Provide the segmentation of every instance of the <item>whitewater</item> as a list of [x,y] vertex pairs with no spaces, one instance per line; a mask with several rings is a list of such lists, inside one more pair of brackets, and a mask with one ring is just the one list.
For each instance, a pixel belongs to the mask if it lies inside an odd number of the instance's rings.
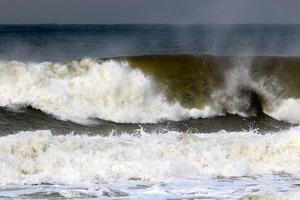
[[[284,196],[291,194],[279,190],[276,182],[266,187],[264,181],[286,177],[282,187],[293,188],[291,182],[300,176],[299,164],[300,132],[300,127],[295,127],[285,131],[270,133],[264,135],[258,134],[255,130],[247,132],[230,132],[222,131],[211,134],[193,134],[171,131],[163,133],[156,132],[148,133],[140,129],[131,134],[127,133],[118,136],[113,134],[107,137],[99,136],[75,135],[71,133],[66,135],[53,135],[50,130],[32,131],[25,131],[0,138],[0,171],[1,179],[0,184],[3,188],[7,186],[16,188],[28,185],[38,185],[42,188],[48,187],[49,193],[54,192],[60,188],[76,194],[82,190],[88,195],[105,196],[105,191],[110,189],[110,184],[115,183],[116,196],[122,195],[122,190],[129,198],[131,185],[144,184],[149,190],[149,194],[145,191],[140,194],[133,190],[131,195],[136,195],[140,198],[149,198],[157,193],[162,194],[163,199],[175,195],[190,196],[189,190],[203,187],[197,195],[203,196],[218,195],[208,193],[210,188],[205,188],[201,182],[213,184],[218,188],[222,182],[231,181],[236,179],[243,184],[232,185],[237,189],[218,194],[234,197],[250,195],[278,194]],[[24,187],[25,193],[34,193],[38,192],[38,187],[28,188]],[[190,186],[179,193],[181,182]],[[179,191],[173,191],[168,187],[176,187]],[[0,194],[5,194],[5,190],[0,190]],[[25,194],[21,192],[17,192],[21,196]],[[251,181],[250,185],[243,183]],[[294,192],[300,192],[295,187]]]
[[[192,118],[207,118],[225,115],[226,113],[237,114],[243,116],[252,115],[252,102],[247,95],[243,96],[239,95],[239,88],[243,84],[262,93],[268,93],[269,103],[274,99],[278,98],[268,91],[273,90],[274,86],[267,80],[260,81],[250,80],[248,71],[239,66],[227,72],[230,76],[226,77],[226,88],[222,90],[216,89],[209,95],[213,99],[212,103],[208,103],[204,105],[196,107],[186,107],[177,100],[169,100],[166,95],[163,89],[160,88],[153,77],[136,68],[132,68],[128,62],[111,59],[112,60],[100,61],[87,58],[78,61],[74,61],[65,64],[48,62],[35,63],[31,62],[5,61],[0,62],[0,106],[15,109],[27,107],[35,108],[62,120],[68,120],[84,124],[93,123],[93,119],[99,119],[121,123],[155,123],[168,120],[177,121]],[[300,119],[298,114],[300,110],[300,99],[294,98],[287,98],[274,101],[271,109],[264,111],[269,115],[279,120],[283,120],[293,123],[300,123]],[[249,107],[250,113],[244,113],[245,107]]]
[[201,109],[185,109],[178,102],[171,103],[167,102],[166,98],[155,85],[149,76],[144,75],[141,71],[130,69],[127,63],[119,63],[113,60],[100,63],[90,59],[84,59],[80,61],[74,61],[68,64],[63,64],[47,62],[39,63],[5,62],[0,62],[0,69],[1,73],[0,78],[0,105],[4,107],[10,107],[14,108],[30,106],[55,116],[63,120],[70,120],[81,123],[88,123],[88,119],[98,118],[116,122],[139,123],[150,122],[154,123],[163,120],[179,120],[192,117],[207,117],[215,114],[208,107]]

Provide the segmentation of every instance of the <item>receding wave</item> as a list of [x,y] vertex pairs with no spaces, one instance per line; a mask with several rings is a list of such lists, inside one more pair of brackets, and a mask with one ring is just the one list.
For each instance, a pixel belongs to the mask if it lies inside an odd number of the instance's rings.
[[160,56],[146,56],[130,57],[95,60],[87,58],[67,63],[60,63],[44,62],[40,63],[11,61],[0,61],[0,106],[12,108],[33,107],[63,120],[69,120],[81,123],[87,123],[94,118],[123,123],[154,123],[167,120],[177,121],[192,118],[205,118],[223,115],[227,113],[239,115],[245,117],[259,115],[260,111],[276,119],[300,124],[300,58],[292,57],[244,57],[192,55],[162,55]]
[[262,135],[251,132],[229,132],[223,131],[211,134],[188,134],[171,131],[165,134],[155,133],[147,133],[140,129],[134,134],[113,135],[106,137],[100,136],[74,135],[73,134],[56,136],[49,131],[20,132],[14,135],[5,136],[0,138],[1,163],[0,168],[0,184],[23,184],[54,183],[65,184],[88,183],[101,183],[109,181],[135,180],[154,181],[185,179],[193,179],[207,177],[226,177],[289,174],[299,176],[300,172],[299,166],[300,160],[299,154],[300,142],[300,127],[295,127],[284,131]]

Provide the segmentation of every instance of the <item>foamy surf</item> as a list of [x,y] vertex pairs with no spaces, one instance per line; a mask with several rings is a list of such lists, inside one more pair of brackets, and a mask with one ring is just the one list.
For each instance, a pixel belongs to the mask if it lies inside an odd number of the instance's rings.
[[110,136],[62,135],[58,136],[52,135],[50,131],[21,132],[14,135],[5,136],[0,138],[1,165],[0,166],[1,184],[40,183],[58,183],[63,184],[86,183],[101,183],[109,181],[137,180],[154,181],[159,181],[208,177],[229,177],[286,174],[300,176],[299,166],[300,162],[300,126],[285,131],[261,135],[254,132],[220,132],[212,134],[187,134],[171,131],[165,134],[153,133],[149,134],[140,130],[131,135],[125,133],[119,136]]
[[299,165],[300,161],[300,127],[295,127],[288,130],[260,135],[256,131],[244,132],[227,132],[223,131],[211,134],[190,134],[171,131],[164,133],[155,132],[147,133],[141,129],[132,134],[113,135],[106,137],[68,134],[64,135],[54,135],[49,131],[26,131],[6,136],[0,137],[0,185],[0,196],[11,198],[37,196],[41,198],[49,197],[66,198],[119,198],[142,199],[197,198],[213,198],[228,197],[229,199],[263,197],[267,199],[296,199],[299,190],[294,187],[300,175]]
[[119,62],[111,60],[102,62],[97,62],[91,59],[85,59],[65,64],[47,62],[39,63],[25,63],[14,61],[0,63],[0,105],[3,107],[23,107],[30,106],[36,109],[39,109],[60,119],[74,121],[80,123],[89,123],[89,120],[95,118],[116,122],[127,123],[153,123],[165,120],[172,120],[176,121],[189,118],[209,117],[217,114],[208,106],[200,109],[195,108],[191,109],[184,108],[177,102],[169,102],[164,94],[155,84],[151,78],[140,71],[136,69],[131,69],[126,62]]
[[300,99],[288,98],[290,99],[285,99],[281,100],[278,104],[279,104],[271,113],[267,113],[271,116],[279,120],[282,120],[287,121],[293,123],[300,124]]
[[[124,59],[95,60],[86,58],[81,60],[63,64],[48,62],[35,63],[31,62],[5,61],[0,62],[0,106],[9,108],[32,107],[63,120],[68,120],[83,124],[92,122],[93,118],[120,123],[155,123],[169,120],[178,121],[193,118],[206,118],[223,115],[227,113],[236,114],[244,117],[253,116],[262,111],[276,119],[294,123],[300,123],[298,112],[300,105],[299,98],[287,95],[291,93],[297,96],[298,89],[296,77],[289,85],[273,72],[263,73],[258,70],[265,70],[261,65],[260,68],[250,67],[253,62],[250,58],[232,61],[224,58],[183,56],[157,57],[139,57]],[[269,58],[257,58],[264,60],[256,62],[276,62]],[[282,71],[282,73],[293,73],[294,67],[290,72]],[[219,66],[213,62],[219,62],[224,63]],[[288,59],[284,62],[295,62]],[[279,65],[277,71],[282,70]],[[209,69],[206,65],[211,65]]]
[[37,185],[12,185],[0,187],[0,199],[87,199],[124,199],[149,200],[158,199],[162,200],[173,199],[209,199],[252,200],[299,200],[299,190],[294,186],[300,183],[294,179],[270,177],[257,177],[249,178],[245,177],[241,178],[236,178],[230,179],[222,178],[214,179],[188,180],[181,180],[169,182],[152,182],[138,181],[134,180],[130,181],[115,182],[102,184],[84,184],[62,185],[57,184],[51,185],[47,184]]

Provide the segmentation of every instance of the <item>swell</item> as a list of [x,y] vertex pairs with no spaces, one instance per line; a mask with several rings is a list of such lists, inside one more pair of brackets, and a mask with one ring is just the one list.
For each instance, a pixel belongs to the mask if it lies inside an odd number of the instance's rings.
[[86,58],[78,61],[72,61],[68,63],[58,63],[46,62],[38,63],[11,61],[0,61],[0,106],[10,108],[31,107],[45,112],[63,120],[68,120],[80,123],[90,123],[92,119],[100,119],[108,121],[123,123],[155,123],[168,120],[178,121],[190,118],[206,118],[230,114],[239,115],[243,117],[258,116],[264,113],[279,120],[288,121],[294,123],[300,123],[300,81],[299,77],[300,73],[300,57],[270,57],[190,55],[155,55],[151,56],[126,57],[95,60]]

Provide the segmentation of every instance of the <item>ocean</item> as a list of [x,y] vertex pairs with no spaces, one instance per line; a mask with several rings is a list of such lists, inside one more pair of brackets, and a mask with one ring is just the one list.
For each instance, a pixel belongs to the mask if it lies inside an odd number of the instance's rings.
[[0,199],[188,199],[300,199],[300,25],[252,24],[230,25],[54,25],[0,25]]

